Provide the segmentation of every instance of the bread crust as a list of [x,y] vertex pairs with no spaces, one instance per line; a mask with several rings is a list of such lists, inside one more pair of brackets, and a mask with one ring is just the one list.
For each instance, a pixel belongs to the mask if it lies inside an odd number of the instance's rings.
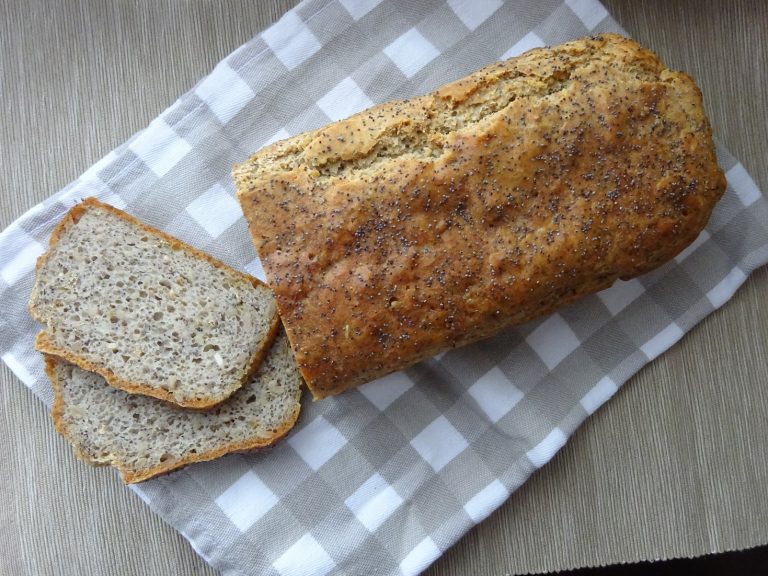
[[82,460],[94,466],[103,466],[110,465],[118,469],[124,482],[128,484],[141,482],[173,471],[194,463],[212,460],[231,453],[244,452],[267,448],[273,445],[283,438],[293,427],[298,419],[301,405],[297,402],[291,415],[271,438],[257,438],[226,444],[215,450],[191,454],[186,457],[171,461],[165,462],[141,471],[135,471],[128,469],[120,459],[114,456],[107,461],[98,460],[93,458],[79,447],[77,440],[70,432],[63,416],[64,408],[61,386],[56,370],[56,363],[64,361],[59,357],[45,354],[45,371],[51,382],[54,392],[54,400],[51,415],[56,430],[73,445],[77,457]]
[[[49,243],[49,249],[36,260],[36,273],[39,273],[51,255],[52,251],[67,228],[77,223],[82,216],[90,209],[101,209],[121,218],[142,231],[160,238],[165,241],[175,250],[181,250],[251,284],[257,288],[266,286],[258,279],[235,269],[188,244],[138,220],[125,212],[89,196],[71,208],[53,230]],[[92,362],[70,350],[61,348],[55,345],[43,329],[35,338],[35,349],[43,353],[58,356],[84,369],[101,375],[111,385],[127,392],[147,395],[186,408],[202,410],[211,409],[227,399],[200,398],[181,402],[175,399],[171,392],[160,388],[155,388],[120,378],[111,370],[96,362]],[[280,326],[279,315],[275,314],[271,320],[267,336],[261,348],[255,351],[250,360],[248,369],[236,388],[232,392],[236,391],[254,375],[270,348]],[[38,297],[38,287],[36,282],[27,306],[32,318],[46,325],[47,319],[35,308]]]
[[717,165],[711,133],[699,89],[688,75],[668,70],[652,52],[621,36],[606,34],[528,53],[490,66],[425,96],[382,104],[343,120],[264,148],[233,170],[239,199],[303,376],[316,399],[335,394],[451,348],[485,338],[507,327],[534,319],[607,287],[616,280],[636,277],[670,260],[696,238],[725,189],[725,176]]

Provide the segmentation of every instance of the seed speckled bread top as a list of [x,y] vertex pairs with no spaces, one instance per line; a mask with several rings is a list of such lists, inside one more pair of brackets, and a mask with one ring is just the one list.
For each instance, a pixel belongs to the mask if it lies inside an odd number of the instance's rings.
[[697,237],[725,188],[725,178],[716,161],[710,127],[704,112],[700,91],[688,74],[668,70],[654,54],[624,37],[608,34],[542,49],[488,67],[425,96],[379,105],[344,120],[266,147],[233,171],[240,201],[304,378],[317,399],[339,392],[453,347],[484,338],[510,325],[528,321],[611,285],[617,279],[635,277],[669,260]]

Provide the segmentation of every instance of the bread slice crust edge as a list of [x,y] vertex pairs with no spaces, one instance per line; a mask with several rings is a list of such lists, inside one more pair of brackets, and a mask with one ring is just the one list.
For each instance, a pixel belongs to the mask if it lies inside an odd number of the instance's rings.
[[241,453],[270,447],[286,436],[295,425],[299,417],[301,408],[300,402],[296,402],[294,409],[291,415],[277,431],[273,436],[267,439],[259,438],[234,442],[206,452],[191,454],[180,459],[159,464],[141,471],[133,471],[127,468],[119,458],[104,460],[95,459],[80,449],[75,438],[70,433],[64,418],[64,405],[61,386],[56,370],[56,363],[62,361],[61,357],[45,354],[45,371],[52,385],[54,393],[54,400],[51,415],[55,428],[73,447],[76,455],[80,460],[95,466],[112,466],[119,471],[122,479],[127,484],[138,483],[162,475],[198,462],[210,461],[231,453]]

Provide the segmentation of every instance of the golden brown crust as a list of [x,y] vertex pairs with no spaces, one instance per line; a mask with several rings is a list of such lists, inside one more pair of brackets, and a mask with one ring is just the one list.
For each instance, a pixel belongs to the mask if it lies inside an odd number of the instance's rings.
[[528,53],[490,66],[423,97],[379,105],[350,118],[265,148],[234,170],[238,196],[304,378],[317,399],[337,393],[450,348],[484,338],[508,326],[528,321],[611,285],[617,279],[637,276],[667,262],[698,236],[725,187],[724,175],[717,165],[711,133],[698,88],[688,75],[666,69],[654,54],[620,35],[602,35]]
[[[181,250],[187,252],[196,258],[201,259],[226,272],[250,283],[256,288],[265,286],[259,279],[234,269],[220,261],[186,243],[142,222],[123,211],[104,203],[92,197],[88,197],[70,209],[53,230],[49,243],[49,250],[38,257],[35,272],[39,273],[62,235],[69,226],[76,224],[86,211],[92,209],[102,209],[130,223],[141,230],[164,240],[175,250]],[[148,386],[120,378],[107,368],[65,349],[58,348],[43,331],[36,336],[35,349],[43,353],[58,356],[86,370],[97,373],[106,379],[109,384],[126,392],[147,395],[186,408],[202,410],[212,409],[227,398],[213,400],[203,398],[180,402],[167,390]],[[272,320],[267,337],[262,347],[254,352],[249,364],[249,369],[233,392],[241,387],[254,375],[271,346],[280,326],[279,317],[276,313]],[[47,320],[39,314],[35,305],[38,296],[35,286],[28,304],[29,312],[34,319],[45,324]]]
[[128,484],[141,482],[160,475],[168,473],[194,463],[212,460],[231,453],[251,451],[272,446],[284,437],[293,427],[298,419],[300,412],[300,405],[296,403],[293,413],[270,439],[258,438],[231,443],[214,450],[193,454],[178,460],[168,461],[148,469],[140,471],[134,471],[127,468],[120,460],[113,457],[109,462],[94,459],[78,447],[78,441],[70,434],[63,417],[64,409],[60,383],[55,368],[56,362],[61,360],[53,356],[45,355],[45,371],[51,381],[54,392],[54,402],[51,414],[54,425],[58,432],[74,446],[76,455],[80,459],[94,466],[100,466],[111,465],[120,471],[123,481]]

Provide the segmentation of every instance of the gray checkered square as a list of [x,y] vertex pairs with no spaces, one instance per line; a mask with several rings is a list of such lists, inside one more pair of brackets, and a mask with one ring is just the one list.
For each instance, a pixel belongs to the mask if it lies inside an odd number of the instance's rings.
[[592,336],[597,331],[608,323],[612,318],[610,312],[606,313],[606,309],[599,297],[595,296],[588,298],[577,304],[560,311],[560,316],[565,320],[581,342]]
[[401,446],[394,456],[381,466],[380,473],[402,498],[407,501],[412,501],[420,485],[427,479],[434,475],[434,471],[419,453],[415,450],[409,442]]
[[418,25],[418,29],[423,36],[436,48],[443,54],[454,46],[465,37],[468,33],[467,29],[449,8],[445,5],[441,4],[427,17],[421,20]]
[[393,425],[407,438],[412,438],[426,426],[440,415],[440,411],[434,405],[430,396],[431,391],[418,386],[414,386],[403,394],[397,410],[389,410],[387,414]]
[[326,50],[337,39],[344,39],[351,33],[353,40],[361,41],[353,36],[358,33],[359,27],[354,26],[354,21],[350,14],[339,2],[328,2],[322,8],[318,9],[310,5],[298,6],[296,12],[299,18],[305,25],[307,29],[318,41],[320,50]]
[[570,7],[564,2],[547,16],[541,24],[534,29],[538,36],[543,39],[545,43],[549,45],[563,42],[567,39],[572,31],[577,31],[576,36],[588,35],[590,31],[576,15]]
[[[532,469],[527,461],[523,461],[521,457],[531,445],[531,439],[521,430],[515,426],[514,418],[510,418],[511,425],[507,426],[503,425],[489,427],[473,442],[472,449],[484,462],[486,467],[498,478],[502,479],[504,474],[519,473],[521,478],[526,478]],[[504,454],[503,459],[498,456]]]
[[636,351],[636,346],[623,329],[616,323],[610,323],[599,329],[589,338],[583,341],[582,346],[596,365],[601,369],[604,374],[623,361]]
[[407,444],[407,439],[389,419],[386,415],[381,414],[365,426],[361,428],[359,432],[350,442],[371,467],[376,470],[381,470],[382,466],[393,458],[403,445]]
[[[467,449],[456,457],[453,464],[445,468],[441,476],[444,488],[450,491],[451,501],[460,503],[462,506],[489,484],[496,480],[497,476],[488,467],[485,460],[474,450]],[[469,475],[465,474],[467,469],[473,470],[473,474]]]
[[[313,528],[337,509],[337,499],[329,497],[334,494],[333,477],[329,474],[321,474],[317,476],[310,476],[295,489],[280,500],[290,512],[301,524],[309,529]],[[352,472],[353,468],[339,465],[335,471]],[[341,481],[346,481],[342,476]]]
[[[647,295],[659,304],[669,318],[678,318],[695,302],[703,295],[693,278],[681,267],[674,267],[665,274],[663,280],[647,287]],[[682,299],[678,294],[685,294]]]
[[547,371],[546,367],[536,354],[532,353],[528,345],[521,339],[498,364],[498,368],[506,375],[512,379],[517,387],[524,392],[528,392],[532,387],[546,375]]
[[[280,498],[292,492],[311,475],[311,471],[304,463],[298,454],[283,443],[273,449],[242,455],[242,459],[249,469],[257,472],[260,479]],[[264,465],[265,460],[269,462],[269,466]]]
[[427,534],[431,534],[437,530],[449,516],[462,507],[462,503],[456,497],[442,476],[433,476],[419,487],[415,495],[416,500],[424,504],[418,508],[420,524]]

